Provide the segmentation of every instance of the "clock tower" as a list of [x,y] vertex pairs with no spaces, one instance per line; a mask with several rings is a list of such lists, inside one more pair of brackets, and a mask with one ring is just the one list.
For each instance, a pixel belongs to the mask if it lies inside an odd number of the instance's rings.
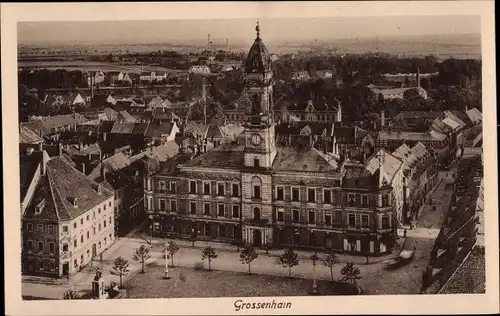
[[244,93],[248,103],[246,111],[244,165],[248,167],[264,168],[269,169],[272,165],[276,155],[275,134],[275,127],[273,109],[273,81],[270,55],[260,36],[260,27],[258,23],[256,27],[257,37],[249,52],[244,65],[244,73],[245,86]]

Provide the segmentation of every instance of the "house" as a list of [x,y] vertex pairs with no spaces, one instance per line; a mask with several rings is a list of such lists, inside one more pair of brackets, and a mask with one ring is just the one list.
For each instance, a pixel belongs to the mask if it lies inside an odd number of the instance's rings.
[[43,138],[47,137],[53,140],[57,140],[61,131],[74,130],[77,125],[87,121],[87,120],[83,115],[76,113],[73,114],[69,114],[52,116],[42,117],[37,117],[30,121],[20,123],[21,127],[28,129]]
[[431,147],[435,148],[440,149],[447,147],[449,143],[448,137],[444,134],[434,130],[429,131],[425,132],[413,132],[397,131],[381,130],[378,135],[377,144],[385,148],[389,148],[389,150],[393,150],[398,147],[404,143],[412,146],[420,142],[427,147]]
[[339,100],[335,99],[331,100],[327,100],[325,97],[320,99],[315,99],[295,102],[281,99],[277,103],[277,105],[274,111],[275,120],[279,122],[294,122],[298,121],[317,122],[326,122],[330,123],[337,122],[342,122],[342,106]]
[[113,218],[114,214],[114,193],[103,185],[95,182],[77,170],[62,157],[49,158],[48,155],[44,155],[37,169],[38,176],[32,177],[29,187],[31,191],[26,195],[22,205],[21,215],[22,221],[21,227],[22,241],[22,275],[39,275],[48,277],[59,278],[71,275],[79,271],[113,244],[115,239]]
[[188,71],[190,74],[207,75],[211,73],[211,71],[209,67],[205,65],[194,65],[190,67]]
[[115,84],[123,80],[123,78],[124,74],[122,72],[112,71],[110,72],[108,72],[109,83],[111,84]]
[[80,106],[85,105],[85,100],[80,93],[74,92],[76,93],[69,93],[65,95],[62,95],[62,103],[63,105],[72,106]]
[[106,103],[113,105],[115,105],[117,101],[112,95],[109,95],[106,99]]
[[393,117],[387,125],[393,129],[408,130],[412,130],[419,129],[428,130],[432,124],[435,119],[441,115],[441,112],[433,111],[402,111]]
[[172,104],[168,99],[164,99],[160,96],[155,96],[155,97],[151,99],[147,105],[148,110],[149,109],[158,108],[168,108],[172,106]]
[[379,88],[372,86],[374,85],[369,85],[368,88],[380,99],[386,100],[395,99],[404,99],[404,95],[407,91],[415,89],[419,93],[417,94],[423,98],[423,99],[427,99],[427,91],[424,89],[420,87],[416,87],[394,88]]
[[106,79],[106,76],[103,71],[98,71],[94,72],[91,72],[87,74],[87,82],[89,87],[93,86],[94,85],[99,85],[104,83]]
[[298,72],[293,72],[292,77],[292,81],[303,81],[311,79],[311,77],[307,71],[296,71]]
[[[393,250],[397,222],[402,162],[388,153],[382,168],[378,167],[377,159],[367,168],[362,167],[346,176],[345,163],[339,157],[310,147],[276,145],[276,125],[271,113],[272,63],[269,53],[261,38],[257,26],[257,36],[244,63],[247,99],[260,101],[249,105],[241,143],[224,144],[190,159],[182,153],[162,164],[155,160],[148,164],[144,194],[146,210],[153,224],[153,234],[173,238],[247,244],[266,249],[288,247],[362,254],[367,256],[385,254]],[[399,185],[395,190],[391,185]]]

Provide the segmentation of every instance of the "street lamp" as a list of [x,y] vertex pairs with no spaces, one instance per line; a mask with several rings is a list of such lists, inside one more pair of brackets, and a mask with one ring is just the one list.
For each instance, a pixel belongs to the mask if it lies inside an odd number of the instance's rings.
[[170,247],[170,242],[166,242],[165,245],[165,279],[169,279],[168,263],[169,256],[168,253],[169,245]]
[[319,258],[316,254],[315,252],[310,258],[312,260],[313,266],[313,283],[312,292],[313,294],[317,294],[317,289],[316,272],[316,260],[320,259]]

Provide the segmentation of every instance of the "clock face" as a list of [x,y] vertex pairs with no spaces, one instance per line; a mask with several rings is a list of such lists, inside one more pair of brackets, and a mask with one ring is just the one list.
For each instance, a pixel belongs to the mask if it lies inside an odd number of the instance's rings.
[[256,146],[260,144],[261,143],[261,139],[260,135],[256,134],[254,134],[251,139],[252,144]]

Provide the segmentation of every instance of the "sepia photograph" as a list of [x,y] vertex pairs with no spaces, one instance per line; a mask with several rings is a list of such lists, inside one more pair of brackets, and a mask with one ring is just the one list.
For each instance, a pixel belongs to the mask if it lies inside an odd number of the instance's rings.
[[[84,13],[74,21],[67,16],[17,20],[10,29],[10,93],[15,103],[2,101],[12,115],[4,116],[4,156],[12,156],[13,165],[3,165],[12,174],[4,195],[13,195],[6,224],[15,223],[16,252],[8,259],[19,269],[12,276],[19,284],[19,304],[48,304],[45,312],[54,313],[50,306],[72,300],[82,304],[81,314],[104,313],[97,305],[115,313],[120,305],[135,306],[138,299],[164,299],[167,307],[172,299],[224,298],[219,313],[289,314],[299,311],[316,314],[303,299],[359,304],[360,295],[370,305],[389,295],[406,305],[412,299],[453,302],[463,300],[459,294],[475,294],[478,301],[498,294],[498,218],[496,164],[494,57],[493,23],[486,36],[484,10],[451,14],[444,11],[460,5],[448,3],[442,10],[409,10],[400,3],[397,14],[373,15],[362,6],[387,5],[382,2],[344,4],[359,14],[340,14],[343,4],[326,3],[337,10],[327,16],[275,14],[286,7],[304,8],[305,3],[213,3],[214,8],[247,7],[256,16],[209,14],[211,3],[108,4],[104,11],[120,6],[120,19],[101,13],[88,20],[84,18],[99,11],[97,4],[64,4]],[[187,314],[216,312],[207,300],[184,300],[184,309],[154,310],[147,313]],[[132,6],[170,12],[170,17],[135,15]],[[391,314],[388,299],[378,309]],[[196,17],[181,17],[189,8],[197,13]],[[339,313],[326,307],[317,313]],[[485,57],[491,72],[485,77]],[[98,302],[92,312],[82,309]],[[6,232],[5,243],[13,239]],[[412,306],[401,309],[410,314]]]

